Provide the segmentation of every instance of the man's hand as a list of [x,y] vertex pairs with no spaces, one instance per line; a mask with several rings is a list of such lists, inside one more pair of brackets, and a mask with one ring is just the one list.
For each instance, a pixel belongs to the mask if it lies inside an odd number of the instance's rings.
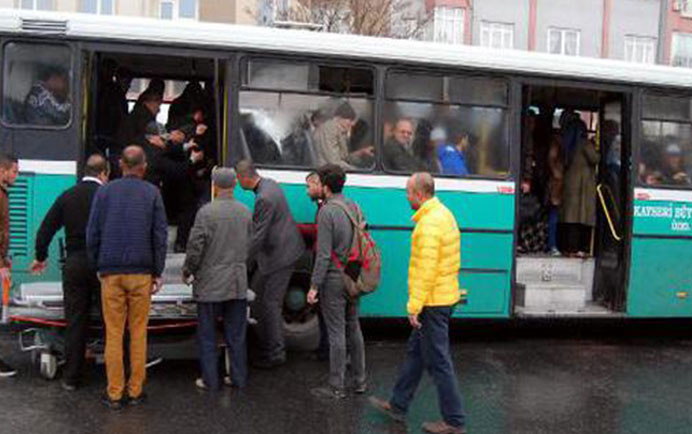
[[47,268],[47,265],[45,261],[41,261],[35,260],[31,263],[30,268],[30,272],[35,275],[39,275],[43,273]]
[[153,136],[152,136],[147,139],[150,144],[156,147],[161,148],[165,148],[165,142],[161,136],[157,135]]
[[0,267],[0,278],[5,279],[10,279],[11,277],[11,273],[10,268],[6,267],[2,267],[1,269]]
[[371,157],[374,156],[374,147],[371,146],[364,148],[354,152],[357,157],[363,157],[367,156]]
[[182,275],[182,279],[183,283],[189,286],[190,285],[191,285],[194,279],[194,276],[186,271],[183,271]]
[[314,287],[312,287],[309,291],[307,295],[307,301],[310,305],[314,305],[315,304],[319,301],[318,296],[318,290]]
[[521,184],[521,189],[522,193],[527,194],[531,192],[531,183],[528,181],[522,181]]
[[190,160],[192,164],[197,163],[203,160],[204,156],[204,152],[202,150],[198,150],[192,149],[190,156]]
[[207,125],[203,124],[198,124],[196,127],[196,135],[200,136],[204,134],[207,130],[208,129]]
[[408,315],[409,322],[411,326],[415,329],[420,329],[422,326],[420,322],[419,323],[418,315],[416,314],[414,315]]
[[152,282],[151,293],[152,295],[157,293],[162,289],[163,285],[163,279],[160,277],[155,277]]

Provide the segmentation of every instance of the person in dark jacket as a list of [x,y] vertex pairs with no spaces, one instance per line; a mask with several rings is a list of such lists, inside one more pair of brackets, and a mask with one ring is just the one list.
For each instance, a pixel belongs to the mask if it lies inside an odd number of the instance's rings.
[[329,339],[329,355],[330,367],[329,384],[325,387],[315,388],[311,392],[318,397],[341,399],[346,397],[346,381],[347,347],[351,356],[351,369],[354,379],[356,393],[363,394],[367,388],[365,370],[364,342],[358,318],[358,301],[351,298],[346,291],[341,270],[337,261],[343,264],[347,263],[354,235],[354,228],[349,214],[357,221],[362,221],[362,212],[355,202],[345,197],[342,192],[346,179],[346,174],[340,166],[330,164],[321,167],[318,171],[325,201],[319,213],[318,220],[317,250],[308,299],[308,303],[315,304],[318,300],[319,293],[320,308],[324,317]]
[[98,300],[100,283],[94,267],[89,262],[86,250],[86,229],[93,199],[99,187],[108,181],[109,173],[109,164],[103,156],[96,154],[89,157],[86,163],[82,181],[59,196],[46,215],[37,234],[35,246],[35,259],[31,265],[31,273],[38,274],[43,273],[47,267],[48,248],[55,235],[61,228],[65,228],[67,254],[62,275],[65,317],[67,321],[66,334],[66,366],[63,376],[62,385],[65,390],[73,391],[80,385],[84,370],[86,343],[90,313],[94,300]]
[[[148,128],[151,123],[156,121],[156,117],[160,109],[162,102],[162,98],[158,93],[145,91],[139,98],[140,103],[137,104],[132,111],[125,119],[119,128],[116,140],[118,145],[114,150],[111,161],[113,162],[120,158],[121,151],[126,147],[132,145],[138,145],[144,149],[148,146],[153,146],[159,149],[165,149],[165,140],[158,134],[150,134]],[[112,174],[117,177],[119,173]]]
[[126,321],[130,336],[130,376],[127,386],[127,395],[131,405],[141,404],[145,397],[143,391],[147,345],[147,325],[152,294],[157,292],[162,286],[162,275],[165,263],[167,243],[167,223],[162,198],[157,188],[143,180],[147,167],[145,152],[139,146],[128,146],[123,152],[121,159],[123,178],[112,182],[98,190],[94,198],[87,228],[87,250],[90,260],[95,264],[101,280],[102,307],[106,333],[105,357],[108,386],[103,402],[109,407],[116,409],[122,407],[125,390],[123,362],[123,335]]
[[419,160],[410,152],[409,148],[411,145],[414,132],[413,121],[406,119],[399,119],[396,123],[392,132],[392,136],[383,144],[383,164],[385,169],[394,171],[409,172],[413,172],[426,169],[425,164]]
[[284,364],[286,355],[283,327],[282,307],[289,282],[296,264],[305,251],[305,245],[293,218],[283,191],[274,180],[260,177],[251,161],[243,160],[236,164],[237,178],[242,188],[255,192],[255,204],[253,218],[253,233],[249,256],[251,260],[256,260],[258,266],[257,285],[251,286],[259,293],[255,308],[258,325],[258,333],[260,338],[261,358],[254,364],[259,368],[271,368]]
[[[5,154],[0,154],[0,275],[3,283],[10,280],[11,261],[9,257],[9,242],[10,222],[9,201],[8,190],[14,183],[18,174],[18,162],[15,157]],[[1,359],[0,360],[0,378],[9,377],[16,375],[16,370]],[[3,308],[3,318],[6,313]]]
[[218,390],[219,384],[217,361],[216,324],[218,316],[223,319],[223,334],[230,356],[230,384],[237,387],[245,387],[247,375],[246,340],[247,318],[247,268],[246,264],[252,232],[252,215],[245,205],[234,199],[233,194],[236,182],[234,170],[228,168],[217,168],[212,173],[212,181],[215,192],[215,200],[202,207],[197,214],[187,246],[187,253],[183,269],[183,282],[193,285],[193,296],[197,304],[198,325],[197,334],[202,377],[195,382],[200,389]]
[[25,122],[30,125],[53,126],[64,126],[69,122],[72,110],[72,106],[69,100],[69,75],[66,70],[58,67],[49,67],[45,71],[41,80],[32,87],[25,100]]

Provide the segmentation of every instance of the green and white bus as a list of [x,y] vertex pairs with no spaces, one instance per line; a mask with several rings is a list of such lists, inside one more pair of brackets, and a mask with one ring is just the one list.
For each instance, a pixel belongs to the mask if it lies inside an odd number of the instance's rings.
[[[1,10],[0,15],[1,98],[0,149],[14,153],[20,160],[20,178],[11,191],[11,250],[14,274],[13,301],[26,306],[31,295],[41,299],[41,290],[58,298],[59,266],[54,262],[49,273],[38,278],[26,272],[34,254],[34,233],[55,197],[77,179],[86,153],[97,147],[95,128],[101,67],[107,58],[132,71],[137,83],[160,77],[174,91],[189,81],[199,81],[213,97],[212,121],[219,163],[230,165],[242,158],[252,158],[264,175],[281,182],[298,223],[313,223],[316,209],[305,193],[305,175],[316,165],[314,129],[334,115],[334,108],[345,101],[357,112],[357,120],[348,137],[349,152],[372,147],[375,154],[349,169],[346,194],[361,204],[383,256],[383,279],[379,291],[362,299],[362,316],[383,318],[405,316],[408,262],[412,224],[404,189],[410,170],[391,162],[385,147],[399,135],[409,136],[407,154],[434,155],[427,146],[433,129],[452,142],[467,137],[466,170],[460,175],[437,175],[438,196],[457,215],[462,243],[460,283],[467,293],[467,303],[455,313],[462,318],[509,318],[517,316],[638,317],[692,317],[692,190],[688,180],[672,183],[663,176],[671,149],[676,153],[681,172],[690,173],[692,161],[692,70],[606,60],[344,35],[203,23],[175,22],[133,18]],[[586,120],[601,157],[597,168],[596,223],[591,232],[589,258],[574,258],[518,253],[523,156],[531,145],[536,156],[544,152],[538,143],[552,136],[552,119],[570,109]],[[51,67],[66,70],[69,86],[61,102],[70,104],[66,119],[49,124],[33,125],[23,106],[30,90]],[[287,316],[306,322],[303,280],[296,278],[286,300]],[[547,125],[547,138],[529,137],[528,112]],[[190,297],[172,283],[168,302]],[[50,248],[52,261],[60,257],[58,241]],[[240,191],[237,195],[251,206],[252,196]],[[413,131],[397,131],[403,118]]]

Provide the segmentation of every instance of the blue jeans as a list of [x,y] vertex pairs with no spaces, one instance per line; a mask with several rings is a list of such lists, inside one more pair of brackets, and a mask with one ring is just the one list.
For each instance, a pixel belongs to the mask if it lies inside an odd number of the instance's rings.
[[558,215],[558,207],[551,205],[549,206],[548,223],[548,250],[557,249],[557,237]]
[[247,300],[231,300],[230,301],[209,303],[197,302],[197,311],[198,319],[197,334],[201,372],[205,384],[212,390],[219,389],[218,356],[216,337],[216,324],[217,318],[222,317],[223,335],[230,361],[230,375],[233,386],[244,387],[247,381],[247,361],[246,342],[247,320]]
[[390,403],[395,411],[406,413],[425,370],[432,376],[438,392],[438,402],[444,421],[451,426],[463,426],[465,422],[465,417],[449,348],[449,322],[452,312],[452,307],[425,307],[418,317],[423,327],[413,330],[407,343],[406,356],[391,398]]

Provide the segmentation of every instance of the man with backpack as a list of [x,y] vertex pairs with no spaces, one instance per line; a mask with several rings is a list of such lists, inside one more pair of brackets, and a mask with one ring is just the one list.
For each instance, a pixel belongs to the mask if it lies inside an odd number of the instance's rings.
[[354,233],[358,231],[357,225],[364,227],[364,220],[359,207],[352,201],[343,196],[342,191],[347,176],[341,166],[329,164],[318,169],[324,202],[318,216],[317,249],[308,302],[313,304],[319,301],[328,332],[330,370],[328,386],[312,389],[311,393],[317,397],[333,399],[342,399],[346,397],[346,389],[347,337],[350,341],[348,347],[351,352],[351,368],[354,378],[354,392],[360,394],[367,390],[365,367],[364,342],[359,322],[357,297],[349,294],[345,280],[349,278],[345,274],[354,272],[349,260],[354,242]]

